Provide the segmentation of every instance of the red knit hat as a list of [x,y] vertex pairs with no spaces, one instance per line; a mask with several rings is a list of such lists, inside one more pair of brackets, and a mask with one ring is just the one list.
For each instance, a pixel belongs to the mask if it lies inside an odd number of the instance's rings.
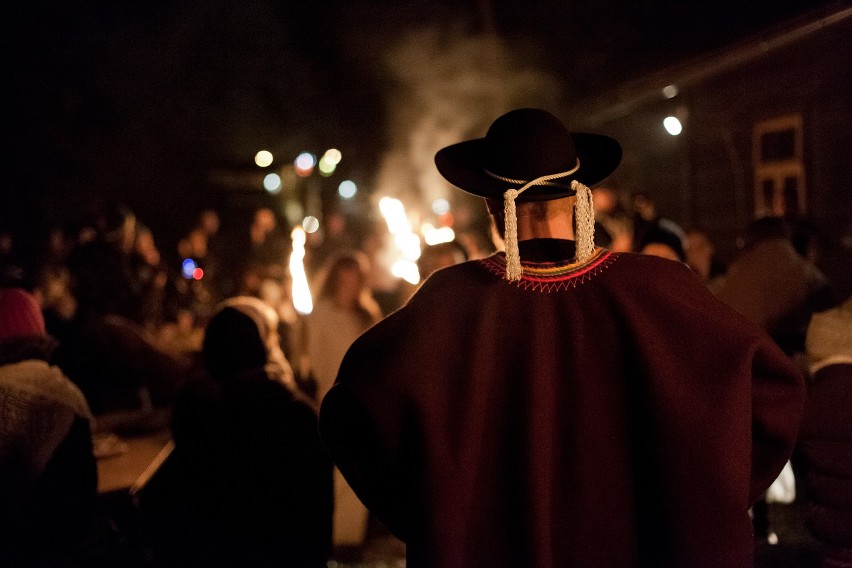
[[23,289],[15,288],[0,289],[0,342],[4,342],[15,338],[33,335],[44,335],[46,331],[44,319],[40,308],[35,298]]

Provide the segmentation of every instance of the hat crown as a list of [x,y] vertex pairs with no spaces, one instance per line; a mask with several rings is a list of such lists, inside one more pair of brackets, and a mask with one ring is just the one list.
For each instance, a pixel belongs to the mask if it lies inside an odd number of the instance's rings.
[[488,172],[506,178],[528,181],[543,176],[569,171],[576,167],[577,154],[573,138],[568,130],[557,117],[546,111],[539,109],[519,109],[505,114],[493,122],[485,137],[483,152],[483,165]]
[[518,189],[530,182],[537,181],[517,198],[523,201],[546,200],[576,195],[571,186],[573,180],[592,188],[613,173],[621,160],[621,148],[617,141],[605,135],[571,132],[553,115],[542,109],[523,108],[506,113],[493,122],[485,137],[455,143],[438,151],[435,156],[435,163],[442,176],[454,185],[471,194],[490,199],[502,199],[507,189]]

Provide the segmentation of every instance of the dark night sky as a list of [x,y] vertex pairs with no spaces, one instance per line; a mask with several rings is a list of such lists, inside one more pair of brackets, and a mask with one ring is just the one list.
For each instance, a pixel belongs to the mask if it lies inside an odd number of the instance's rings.
[[759,0],[750,1],[600,0],[526,2],[502,0],[411,2],[367,0],[294,3],[269,0],[210,0],[126,2],[33,0],[6,6],[0,25],[0,106],[4,146],[0,208],[0,222],[16,228],[48,225],[96,195],[112,195],[165,224],[171,211],[194,210],[206,203],[200,188],[211,165],[248,164],[260,147],[291,155],[304,148],[339,146],[350,163],[368,177],[387,143],[386,102],[397,86],[383,66],[383,53],[413,30],[426,27],[463,34],[493,31],[533,67],[546,69],[564,81],[564,101],[587,98],[633,77],[726,44],[815,9],[840,2]]

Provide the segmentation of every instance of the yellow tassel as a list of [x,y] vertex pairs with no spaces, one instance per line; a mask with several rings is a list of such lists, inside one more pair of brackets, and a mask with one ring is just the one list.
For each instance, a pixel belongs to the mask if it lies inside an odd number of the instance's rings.
[[517,217],[515,200],[519,193],[517,189],[510,189],[504,192],[505,241],[505,249],[507,265],[506,270],[506,280],[511,281],[517,281],[521,279],[522,275],[522,267],[520,261],[517,231]]
[[[495,178],[506,182],[524,184],[518,189],[509,189],[504,192],[505,244],[505,249],[507,265],[506,272],[506,281],[521,281],[523,271],[520,259],[518,244],[517,227],[516,198],[524,191],[530,187],[537,185],[543,185],[551,180],[561,178],[576,172],[580,167],[580,162],[578,158],[574,167],[568,171],[539,177],[529,182],[499,176],[486,170],[486,173]],[[591,200],[591,193],[588,187],[573,181],[571,187],[576,191],[575,184],[584,189],[588,196],[584,200],[590,213],[583,213],[584,218],[591,216],[591,228],[585,230],[591,234],[591,249],[584,258],[588,258],[594,251],[593,235],[594,229],[594,216]]]
[[594,236],[594,224],[595,226],[593,199],[591,191],[587,186],[575,180],[571,181],[571,187],[575,192],[576,196],[575,209],[575,219],[576,233],[575,237],[576,247],[576,260],[579,262],[584,262],[590,258],[595,251]]

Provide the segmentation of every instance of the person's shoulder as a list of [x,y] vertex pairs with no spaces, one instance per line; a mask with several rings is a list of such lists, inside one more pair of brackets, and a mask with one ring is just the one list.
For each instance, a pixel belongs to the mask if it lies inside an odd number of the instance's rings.
[[637,307],[643,305],[650,309],[680,309],[687,313],[701,312],[707,314],[715,313],[720,316],[738,318],[739,314],[719,300],[700,276],[684,263],[640,253],[614,253],[615,258],[608,271],[606,279],[601,279],[612,292]]
[[224,398],[232,397],[253,400],[266,405],[271,405],[315,413],[314,404],[294,386],[290,386],[281,379],[264,369],[256,369],[242,376],[232,384],[227,386],[222,394]]
[[673,280],[687,283],[691,285],[703,285],[698,275],[684,263],[646,254],[627,252],[619,252],[610,254],[611,266],[616,269],[615,275],[628,277],[633,281],[639,283],[669,283]]
[[437,270],[426,279],[412,298],[427,296],[434,294],[445,294],[450,289],[462,290],[467,289],[474,289],[496,281],[484,264],[489,259],[478,259],[464,262]]
[[59,367],[38,359],[28,359],[16,363],[0,366],[0,387],[4,384],[13,385],[15,389],[26,391],[42,400],[60,404],[70,409],[77,415],[87,419],[91,418],[91,412],[88,403],[79,387],[68,378]]

